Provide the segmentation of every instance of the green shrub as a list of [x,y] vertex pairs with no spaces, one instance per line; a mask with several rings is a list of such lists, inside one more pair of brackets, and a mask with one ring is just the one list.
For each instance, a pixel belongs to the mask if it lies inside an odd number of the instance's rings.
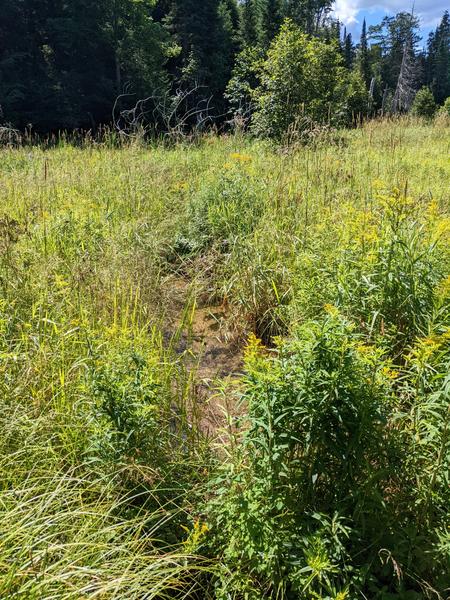
[[433,94],[428,87],[422,87],[417,93],[412,106],[412,111],[414,115],[428,119],[432,119],[436,112],[437,106]]
[[375,349],[363,347],[352,326],[344,321],[330,308],[331,315],[322,323],[309,324],[295,341],[279,346],[277,358],[265,358],[255,340],[247,350],[247,384],[245,398],[248,404],[249,427],[234,463],[217,482],[217,496],[209,508],[209,519],[218,549],[227,568],[221,583],[219,599],[235,592],[244,597],[241,578],[234,584],[225,574],[231,572],[249,575],[249,589],[258,589],[261,596],[296,597],[335,597],[350,587],[363,585],[364,560],[370,555],[374,558],[380,546],[374,541],[381,539],[387,527],[383,491],[394,456],[394,434],[385,427],[390,405],[389,383],[384,374],[387,367]]
[[444,104],[440,107],[436,114],[436,118],[438,123],[442,123],[444,126],[449,124],[450,118],[450,97],[445,100]]
[[378,216],[377,231],[373,233],[373,240],[361,256],[361,248],[346,250],[339,260],[338,287],[338,305],[353,317],[358,318],[363,330],[372,341],[376,341],[397,360],[402,360],[403,353],[418,336],[425,335],[434,310],[435,300],[435,289],[445,272],[445,266],[442,262],[437,241],[427,229],[425,223],[419,223],[418,205],[395,188],[392,192],[379,196],[384,206]]
[[443,105],[443,108],[447,115],[450,117],[450,97],[446,99]]
[[179,254],[195,253],[204,250],[213,245],[223,249],[227,250],[236,238],[245,237],[253,231],[262,215],[265,204],[265,186],[263,180],[258,180],[246,172],[245,167],[239,163],[250,162],[251,157],[245,154],[235,153],[229,159],[237,164],[230,162],[227,169],[222,170],[219,176],[205,181],[189,205],[187,218],[188,226],[178,234],[174,248]]
[[336,125],[346,121],[348,112],[360,107],[361,86],[356,82],[354,76],[349,86],[348,74],[337,47],[306,35],[289,20],[283,25],[278,36],[272,44],[261,70],[261,84],[255,91],[256,111],[254,115],[253,129],[259,136],[279,139],[288,132],[299,132],[315,123]]
[[234,69],[226,90],[226,96],[231,106],[235,119],[238,124],[246,125],[253,114],[255,101],[254,98],[255,91],[260,84],[260,75],[261,69],[264,59],[261,49],[254,47],[250,47],[245,49],[237,56]]

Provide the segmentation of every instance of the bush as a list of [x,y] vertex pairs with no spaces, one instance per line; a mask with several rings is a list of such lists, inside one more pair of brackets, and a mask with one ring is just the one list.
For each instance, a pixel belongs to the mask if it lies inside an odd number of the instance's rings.
[[450,117],[450,97],[448,97],[445,101],[442,108],[443,108],[444,112]]
[[253,47],[245,49],[237,56],[231,79],[228,84],[225,95],[231,106],[236,123],[247,124],[254,110],[254,97],[255,91],[260,84],[260,74],[262,65],[264,60],[262,52],[259,48]]
[[450,121],[450,96],[439,109],[436,114],[436,122],[437,124],[441,124],[444,126],[448,125]]
[[244,237],[251,233],[256,226],[263,213],[265,198],[264,182],[258,181],[247,172],[245,165],[251,162],[251,156],[233,152],[228,163],[217,179],[205,181],[198,192],[193,198],[188,208],[188,227],[179,233],[173,249],[180,254],[195,253],[215,244],[223,248],[228,248],[235,238]]
[[338,125],[348,120],[348,110],[355,110],[347,100],[361,96],[355,81],[350,82],[337,46],[303,34],[297,26],[288,21],[284,25],[269,50],[261,71],[261,84],[255,91],[256,111],[254,117],[253,128],[258,135],[279,139],[289,131],[298,130],[317,122]]
[[422,87],[417,93],[415,99],[413,103],[412,110],[413,114],[419,117],[430,119],[435,115],[437,108],[433,95],[431,91],[428,87]]
[[373,544],[373,560],[381,546],[377,545],[388,525],[383,498],[383,491],[393,459],[395,432],[385,428],[390,404],[387,367],[376,351],[363,346],[351,325],[330,308],[330,315],[321,323],[309,323],[294,341],[278,347],[278,357],[266,359],[256,339],[247,348],[247,385],[245,397],[249,407],[249,427],[235,463],[218,482],[217,496],[209,508],[210,524],[228,572],[239,573],[239,578],[231,581],[227,574],[219,584],[221,598],[233,593],[240,593],[239,597],[276,597],[335,598],[353,586],[362,585],[364,559],[368,560],[368,548]]
[[370,243],[363,237],[367,252],[364,262],[358,254],[359,250],[346,250],[339,260],[339,283],[337,304],[348,314],[357,319],[370,339],[376,342],[398,360],[417,337],[425,335],[434,310],[435,288],[446,270],[439,252],[443,240],[436,238],[419,219],[418,206],[411,198],[406,197],[397,188],[388,193],[378,194],[384,206],[378,216],[378,225],[369,233],[369,226],[366,232],[371,239]]

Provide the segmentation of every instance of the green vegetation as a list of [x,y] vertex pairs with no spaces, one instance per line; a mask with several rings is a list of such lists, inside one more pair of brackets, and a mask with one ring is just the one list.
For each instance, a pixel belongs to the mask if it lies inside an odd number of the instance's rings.
[[437,108],[432,92],[429,88],[424,87],[417,92],[412,108],[413,114],[423,118],[431,119],[435,115]]
[[[149,138],[175,133],[183,135],[215,126],[223,130],[254,123],[257,133],[279,135],[286,94],[292,84],[295,90],[286,107],[287,126],[307,116],[319,124],[351,125],[367,117],[410,112],[417,91],[425,86],[429,88],[437,105],[441,107],[450,94],[450,18],[448,10],[444,12],[435,30],[423,42],[420,33],[420,20],[412,11],[384,17],[379,24],[367,27],[365,20],[357,44],[342,26],[333,10],[341,8],[332,0],[96,0],[95,5],[89,0],[54,1],[44,0],[3,0],[0,27],[0,135],[4,127],[45,135],[77,129],[95,131],[109,125],[126,135],[143,129]],[[262,85],[255,98],[248,102],[248,87],[258,86],[258,63],[249,80],[249,56],[267,63],[262,70]],[[264,129],[272,117],[271,101],[273,94],[275,131]]]
[[[400,119],[370,122],[352,130],[310,129],[307,146],[293,140],[284,148],[237,134],[220,137],[207,135],[190,145],[147,145],[141,140],[119,143],[112,133],[99,140],[60,138],[53,143],[0,149],[0,537],[0,597],[24,600],[97,598],[284,599],[443,599],[448,595],[450,566],[449,492],[450,434],[449,124],[441,115],[435,122]],[[206,393],[196,344],[195,325],[199,310],[220,306],[224,314],[212,336],[224,334],[243,361],[241,374],[210,375]],[[220,428],[206,428],[205,415],[211,405],[220,413],[230,409]],[[269,55],[276,65],[278,46]]]

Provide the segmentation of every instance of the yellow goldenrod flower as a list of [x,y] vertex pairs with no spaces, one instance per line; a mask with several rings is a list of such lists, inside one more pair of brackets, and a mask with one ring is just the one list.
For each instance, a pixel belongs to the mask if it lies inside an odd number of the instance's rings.
[[249,162],[253,159],[247,154],[235,153],[233,153],[230,155],[232,159],[233,159],[240,162]]
[[324,308],[325,312],[332,316],[336,316],[339,312],[338,308],[332,304],[326,303],[324,306]]

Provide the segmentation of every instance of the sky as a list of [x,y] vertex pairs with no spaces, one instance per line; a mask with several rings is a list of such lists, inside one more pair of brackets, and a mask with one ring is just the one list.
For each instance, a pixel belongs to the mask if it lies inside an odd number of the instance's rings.
[[[369,25],[379,23],[385,15],[394,15],[399,12],[404,11],[410,11],[414,0],[335,0],[335,14],[357,40],[359,37],[364,17]],[[425,44],[429,32],[435,29],[441,18],[445,10],[450,8],[450,0],[416,0],[414,11],[421,19],[421,31],[423,38],[423,44]]]

